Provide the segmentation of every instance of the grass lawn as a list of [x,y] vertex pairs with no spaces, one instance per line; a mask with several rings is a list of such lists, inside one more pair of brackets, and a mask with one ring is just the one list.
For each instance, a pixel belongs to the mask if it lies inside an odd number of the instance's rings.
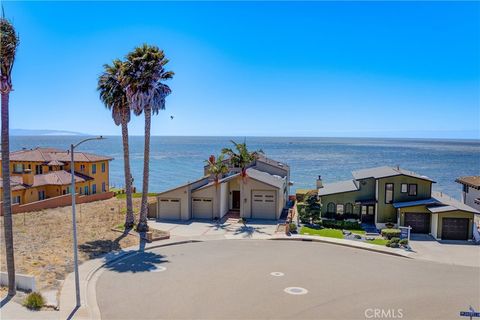
[[389,240],[384,239],[376,238],[378,239],[371,240],[367,240],[366,243],[374,244],[379,245],[385,246],[388,241]]
[[[132,198],[140,198],[142,197],[142,193],[133,193],[132,196]],[[126,198],[126,194],[117,194],[116,197],[118,199],[124,199]],[[148,193],[148,195],[149,197],[153,197],[157,195],[156,193]]]
[[365,235],[366,231],[364,230],[348,230],[354,234]]
[[342,239],[344,238],[342,231],[337,229],[323,228],[325,229],[314,229],[305,226],[301,228],[300,233],[300,234],[304,234],[320,236],[327,237]]

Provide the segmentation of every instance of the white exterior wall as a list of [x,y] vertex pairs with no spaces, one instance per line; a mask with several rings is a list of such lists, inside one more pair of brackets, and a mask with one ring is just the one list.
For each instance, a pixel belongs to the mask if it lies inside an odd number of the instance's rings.
[[160,211],[160,199],[180,199],[180,210],[181,220],[190,220],[190,203],[189,198],[188,187],[187,186],[179,188],[161,194],[157,196],[157,215]]
[[228,183],[222,183],[220,187],[220,218],[222,218],[229,210],[229,196]]
[[437,234],[438,224],[438,214],[436,214],[432,213],[431,216],[431,233],[430,233],[434,238],[439,239],[440,239],[441,236]]

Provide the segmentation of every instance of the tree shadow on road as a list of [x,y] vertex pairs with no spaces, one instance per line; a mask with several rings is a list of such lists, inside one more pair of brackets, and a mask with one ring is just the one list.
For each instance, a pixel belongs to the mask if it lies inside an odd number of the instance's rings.
[[109,270],[122,273],[129,272],[133,273],[154,271],[159,268],[159,264],[168,263],[168,261],[165,256],[151,252],[151,251],[144,252],[138,251],[120,251],[109,254],[109,259],[111,262],[104,267]]

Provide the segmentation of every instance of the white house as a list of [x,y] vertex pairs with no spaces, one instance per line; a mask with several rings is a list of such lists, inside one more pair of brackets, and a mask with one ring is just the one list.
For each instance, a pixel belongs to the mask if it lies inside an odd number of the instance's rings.
[[471,207],[480,211],[480,176],[465,176],[457,179],[456,178],[456,182],[462,184],[463,188],[462,189],[462,202],[467,205]]
[[272,160],[262,155],[248,166],[245,177],[241,176],[240,169],[229,165],[229,173],[225,175],[216,182],[208,173],[208,167],[205,167],[205,176],[199,179],[161,193],[157,197],[157,219],[166,220],[213,219],[219,219],[229,212],[240,217],[258,219],[279,219],[286,205],[288,198],[290,170],[288,165]]

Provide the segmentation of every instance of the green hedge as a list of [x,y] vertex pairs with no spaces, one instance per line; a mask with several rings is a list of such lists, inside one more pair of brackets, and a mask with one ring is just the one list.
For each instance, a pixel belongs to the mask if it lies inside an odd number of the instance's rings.
[[400,237],[401,231],[400,229],[390,229],[386,228],[381,230],[381,235],[387,239],[398,238]]
[[335,220],[323,220],[322,223],[323,227],[328,228],[338,229],[353,230],[363,230],[361,226],[358,222],[343,221]]

